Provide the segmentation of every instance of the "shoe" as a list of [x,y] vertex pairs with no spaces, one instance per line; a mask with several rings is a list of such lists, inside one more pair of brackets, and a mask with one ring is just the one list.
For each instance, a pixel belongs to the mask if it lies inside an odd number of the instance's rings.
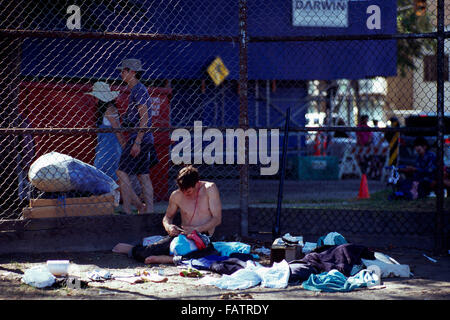
[[286,234],[282,237],[282,240],[288,244],[298,244],[298,239],[292,236],[288,233]]

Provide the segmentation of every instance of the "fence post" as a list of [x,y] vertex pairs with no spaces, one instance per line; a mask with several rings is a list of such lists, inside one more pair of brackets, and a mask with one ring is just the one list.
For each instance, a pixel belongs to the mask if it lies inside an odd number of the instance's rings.
[[443,249],[444,229],[443,223],[444,217],[443,180],[443,147],[444,118],[444,79],[445,37],[444,4],[444,0],[438,0],[437,4],[437,87],[437,117],[438,121],[437,136],[437,160],[438,170],[436,207],[435,222],[435,252],[440,254]]
[[290,114],[290,106],[286,111],[286,119],[284,135],[283,139],[283,143],[281,169],[279,183],[278,195],[277,202],[277,206],[275,224],[273,228],[272,235],[274,240],[279,237],[280,237],[281,233],[280,229],[281,229],[280,223],[281,217],[281,210],[283,195],[284,188],[285,172],[287,157],[287,150],[289,130]]
[[[247,0],[239,0],[239,84],[239,101],[240,105],[239,110],[239,127],[245,130],[248,128],[248,78],[248,45],[247,22]],[[245,140],[245,164],[239,165],[240,179],[240,201],[241,223],[241,235],[245,237],[248,236],[248,207],[249,185],[248,144],[248,139]]]

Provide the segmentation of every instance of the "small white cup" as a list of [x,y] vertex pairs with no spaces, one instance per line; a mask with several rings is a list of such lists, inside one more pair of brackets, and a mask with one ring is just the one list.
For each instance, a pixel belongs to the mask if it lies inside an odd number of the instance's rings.
[[64,276],[68,274],[69,264],[70,266],[70,261],[68,260],[48,260],[47,263],[47,267],[50,272],[51,273],[55,276]]

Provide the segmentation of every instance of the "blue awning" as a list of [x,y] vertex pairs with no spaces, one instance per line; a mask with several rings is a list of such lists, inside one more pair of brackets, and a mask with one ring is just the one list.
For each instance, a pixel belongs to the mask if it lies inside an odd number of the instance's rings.
[[[45,76],[116,79],[120,77],[116,69],[122,59],[133,57],[142,59],[145,69],[143,79],[207,79],[206,68],[215,57],[220,56],[230,71],[229,79],[239,79],[239,44],[230,42],[147,41],[27,38],[23,43],[21,71],[24,76]],[[357,79],[375,76],[395,76],[397,68],[397,49],[396,40],[356,40],[352,41],[284,42],[250,42],[248,49],[248,79],[306,80],[311,79]],[[135,6],[126,16],[105,6],[81,5],[81,16],[96,20],[88,26],[96,25],[95,29],[85,27],[82,19],[82,31],[132,32],[149,33],[234,36],[238,35],[238,1],[217,0],[213,2],[196,0],[174,2],[170,1],[142,1],[131,1]],[[296,0],[285,1],[275,0],[258,1],[248,0],[248,37],[275,36],[383,34],[396,34],[396,0],[348,1],[348,27],[301,27],[293,25],[293,8]],[[34,28],[49,30],[67,30],[64,22],[47,13],[41,20],[37,19]],[[370,14],[366,8],[374,5],[380,8],[381,21],[380,29],[371,29],[366,25]],[[320,1],[299,1],[298,7],[305,6],[307,2],[312,4]],[[328,4],[346,2],[343,0],[327,0]]]

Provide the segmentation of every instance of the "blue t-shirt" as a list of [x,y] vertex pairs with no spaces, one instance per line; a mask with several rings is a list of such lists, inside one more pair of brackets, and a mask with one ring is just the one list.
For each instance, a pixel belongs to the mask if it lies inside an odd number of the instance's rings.
[[[140,127],[140,117],[138,107],[140,105],[146,105],[148,114],[148,121],[147,126],[151,128],[152,122],[151,101],[150,96],[145,86],[139,81],[131,90],[129,98],[128,107],[124,117],[123,125],[126,127]],[[143,143],[153,143],[153,136],[152,132],[146,132],[143,137]],[[139,132],[132,132],[130,138],[131,139],[135,139],[138,133]]]
[[416,168],[418,169],[415,173],[414,180],[419,181],[432,181],[436,179],[436,172],[437,168],[436,161],[436,156],[432,151],[427,151],[422,157],[418,156],[416,160]]

